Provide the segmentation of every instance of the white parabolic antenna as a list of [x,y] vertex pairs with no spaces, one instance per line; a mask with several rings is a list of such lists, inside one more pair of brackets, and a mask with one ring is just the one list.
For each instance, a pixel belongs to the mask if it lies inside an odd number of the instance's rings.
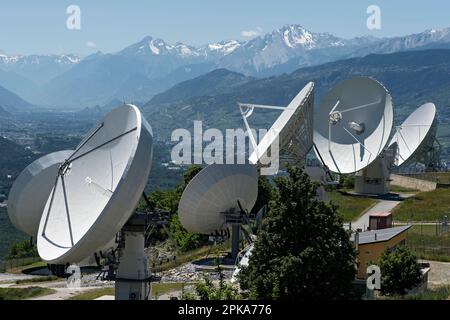
[[74,151],[60,151],[48,154],[36,160],[27,166],[18,176],[10,190],[8,198],[8,206],[7,206],[9,218],[16,228],[33,237],[37,235],[40,220],[49,195],[54,186],[55,178],[58,172],[59,167]]
[[323,99],[319,107],[315,107],[314,118],[314,143],[316,147],[315,151],[330,171],[344,174],[358,172],[373,162],[383,150],[387,143],[392,129],[393,121],[393,109],[391,96],[383,85],[373,79],[365,77],[356,77],[340,83]]
[[234,210],[240,211],[238,201],[244,210],[250,211],[256,202],[258,190],[258,176],[256,166],[248,164],[228,165],[212,164],[200,171],[189,183],[185,189],[180,200],[178,211],[180,221],[184,228],[191,232],[206,234],[210,234],[216,231],[226,228],[226,213]]
[[417,109],[411,114],[408,117],[401,125],[397,127],[394,135],[391,141],[390,145],[397,143],[398,149],[396,158],[394,163],[396,166],[400,166],[409,160],[417,157],[422,152],[426,150],[425,146],[431,143],[432,144],[435,138],[437,127],[436,106],[432,103],[426,103]]
[[[250,163],[254,164],[258,164],[262,156],[264,156],[278,137],[279,148],[280,152],[289,157],[298,161],[303,160],[313,145],[313,117],[314,95],[314,82],[309,82],[286,107],[272,106],[249,104],[239,104],[246,128],[249,134],[252,145],[254,149],[249,158]],[[251,133],[250,127],[247,120],[253,112],[254,108],[281,110],[283,111],[261,140],[259,144],[256,144],[256,140]]]
[[109,242],[123,226],[134,212],[147,182],[151,166],[153,134],[151,128],[141,114],[137,107],[127,104],[113,110],[94,128],[60,167],[40,221],[37,244],[39,254],[44,261],[51,263],[78,262]]

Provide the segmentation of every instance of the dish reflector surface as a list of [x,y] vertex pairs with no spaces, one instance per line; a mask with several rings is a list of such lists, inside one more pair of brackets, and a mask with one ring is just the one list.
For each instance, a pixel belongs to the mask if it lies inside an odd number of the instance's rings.
[[137,108],[132,105],[124,105],[113,110],[90,132],[64,164],[60,168],[40,222],[37,243],[39,253],[42,259],[50,263],[79,262],[98,248],[107,244],[129,219],[138,203],[148,179],[152,156],[152,130]]
[[9,193],[7,206],[9,218],[16,228],[24,232],[33,237],[37,235],[40,220],[49,195],[53,187],[54,183],[60,164],[64,162],[74,151],[61,151],[48,154],[36,160],[27,166],[20,174],[15,181]]
[[250,164],[230,165],[212,164],[200,171],[189,183],[183,193],[179,203],[178,212],[180,221],[184,228],[191,232],[206,234],[210,234],[214,232],[225,228],[225,218],[224,213],[230,210],[239,210],[238,200],[246,211],[250,211],[256,202],[258,190],[258,176],[256,167]]
[[265,135],[252,153],[249,158],[250,163],[257,164],[263,155],[264,156],[278,136],[279,142],[279,151],[298,160],[302,160],[313,146],[313,116],[314,94],[314,83],[310,82],[302,89],[283,111]]
[[399,166],[411,159],[412,159],[420,152],[422,148],[430,139],[434,139],[436,133],[437,127],[436,106],[432,103],[426,103],[417,109],[411,114],[408,117],[400,126],[396,128],[396,131],[391,141],[390,145],[397,143],[398,147],[397,156],[394,165]]
[[385,87],[376,80],[365,77],[357,77],[345,81],[339,84],[324,98],[319,107],[315,107],[314,118],[314,142],[317,148],[324,163],[331,171],[338,173],[354,173],[364,168],[374,161],[383,150],[387,143],[392,129],[393,121],[393,114],[392,99]]

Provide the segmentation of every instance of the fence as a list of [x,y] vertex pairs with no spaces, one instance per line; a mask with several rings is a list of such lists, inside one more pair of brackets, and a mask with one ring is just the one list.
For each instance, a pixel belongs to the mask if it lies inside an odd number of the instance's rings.
[[[441,221],[429,222],[408,222],[407,224],[412,226],[408,231],[406,244],[421,257],[428,259],[434,259],[444,261],[450,261],[450,227],[447,220],[439,220]],[[405,223],[396,222],[395,225],[405,225]]]
[[0,272],[3,273],[9,271],[7,270],[12,270],[37,262],[41,261],[42,260],[38,257],[26,257],[28,258],[23,258],[7,260],[0,260]]

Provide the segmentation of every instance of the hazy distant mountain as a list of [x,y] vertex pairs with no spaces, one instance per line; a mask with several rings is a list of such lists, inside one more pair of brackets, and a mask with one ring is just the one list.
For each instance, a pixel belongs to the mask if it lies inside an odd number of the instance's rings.
[[12,55],[0,54],[0,69],[7,71],[13,72],[32,81],[36,84],[42,84],[50,80],[56,76],[66,71],[79,62],[80,58],[74,55]]
[[414,49],[424,49],[441,48],[450,45],[450,28],[445,28],[447,29],[437,30],[433,29],[427,30],[421,33],[399,37],[383,39],[374,43],[361,52],[361,54],[378,53],[392,53],[400,51],[404,51]]
[[450,48],[450,28],[441,30],[428,30],[422,33],[393,38],[358,37],[351,39],[343,39],[328,33],[314,33],[299,25],[286,25],[281,28],[244,42],[235,40],[222,41],[201,46],[194,46],[182,43],[170,44],[161,39],[148,36],[116,53],[106,54],[99,52],[82,59],[72,55],[20,56],[0,55],[0,85],[16,93],[35,104],[43,104],[61,107],[82,108],[105,104],[114,99],[146,101],[176,84],[196,77],[218,68],[224,68],[249,76],[264,77],[289,73],[299,68],[355,57],[361,57],[373,53],[389,53],[415,49]]
[[74,55],[12,55],[0,54],[0,85],[24,98],[37,104],[46,104],[45,95],[39,87],[54,78],[68,70],[80,61],[80,58]]
[[0,106],[0,118],[9,118],[11,115],[11,113],[7,112],[4,108]]
[[164,91],[177,83],[197,76],[212,70],[212,66],[205,64],[195,64],[196,58],[178,56],[179,51],[170,51],[166,48],[159,46],[158,52],[156,45],[152,50],[149,43],[144,51],[144,41],[154,41],[146,39],[116,54],[104,54],[98,53],[84,59],[74,67],[45,84],[42,89],[46,94],[46,104],[81,108],[86,106],[101,105],[107,103],[112,99],[116,98],[128,101],[135,100],[147,100],[157,93]]
[[6,111],[10,113],[18,112],[23,111],[30,111],[34,106],[10,91],[0,86],[0,106]]
[[197,96],[211,96],[221,94],[225,94],[233,90],[234,88],[244,84],[254,79],[253,77],[249,77],[226,69],[218,69],[193,79],[182,82],[178,84],[166,91],[153,97],[148,104],[157,105],[164,102],[165,104]]

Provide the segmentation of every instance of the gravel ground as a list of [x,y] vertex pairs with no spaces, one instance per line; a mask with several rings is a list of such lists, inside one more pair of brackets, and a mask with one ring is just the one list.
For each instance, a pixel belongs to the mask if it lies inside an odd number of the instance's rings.
[[[205,276],[214,281],[219,279],[219,274],[214,270],[210,271],[202,271],[196,270],[196,266],[190,262],[179,267],[160,273],[161,278],[161,282],[195,282],[200,280],[204,278]],[[232,270],[222,270],[225,277],[225,281],[231,279],[232,274]]]
[[20,280],[36,278],[36,276],[21,274],[2,273],[0,273],[0,283],[14,282],[18,280]]

